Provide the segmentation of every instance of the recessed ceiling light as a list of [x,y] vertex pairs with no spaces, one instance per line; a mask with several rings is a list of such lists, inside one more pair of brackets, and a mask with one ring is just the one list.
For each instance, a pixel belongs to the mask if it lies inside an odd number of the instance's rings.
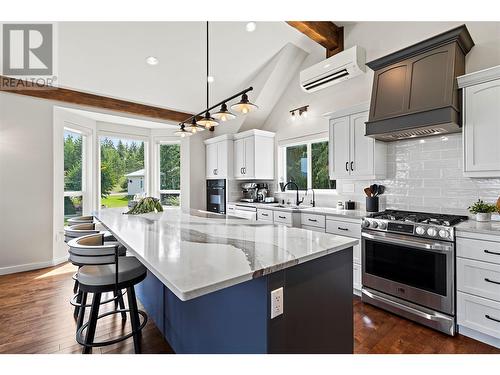
[[209,76],[208,75],[207,80],[209,83],[213,83],[214,81],[215,80],[213,76]]
[[150,56],[146,58],[146,63],[153,66],[153,65],[157,65],[159,62],[159,61],[156,57],[152,56]]
[[246,31],[251,32],[255,31],[256,29],[256,23],[252,21],[253,22],[248,22],[246,25]]

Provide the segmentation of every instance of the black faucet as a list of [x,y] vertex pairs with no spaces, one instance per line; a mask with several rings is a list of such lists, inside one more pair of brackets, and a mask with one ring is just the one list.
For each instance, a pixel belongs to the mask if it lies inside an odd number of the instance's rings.
[[301,199],[303,200],[299,200],[299,190],[298,186],[295,182],[291,181],[290,181],[287,183],[281,188],[282,192],[285,192],[287,186],[290,185],[294,185],[296,192],[296,206],[299,206],[304,200],[304,198]]
[[314,189],[310,188],[308,189],[306,189],[306,191],[305,195],[307,195],[307,193],[310,189],[312,192],[312,207],[315,207],[315,193]]

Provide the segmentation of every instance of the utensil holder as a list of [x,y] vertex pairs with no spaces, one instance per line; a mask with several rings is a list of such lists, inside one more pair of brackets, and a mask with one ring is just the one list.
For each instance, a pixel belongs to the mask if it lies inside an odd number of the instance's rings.
[[366,197],[366,211],[369,212],[379,212],[379,197],[377,196],[373,197]]

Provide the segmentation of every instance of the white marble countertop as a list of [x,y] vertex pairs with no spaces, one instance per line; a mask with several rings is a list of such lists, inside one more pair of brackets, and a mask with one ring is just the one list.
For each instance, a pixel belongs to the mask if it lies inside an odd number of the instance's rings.
[[181,300],[188,300],[301,263],[356,245],[358,241],[352,238],[330,234],[236,218],[200,211],[181,212],[179,208],[167,208],[164,212],[141,215],[124,215],[125,208],[117,209],[102,209],[93,214],[114,236]]
[[481,222],[471,219],[463,222],[455,226],[456,232],[467,232],[487,234],[496,235],[500,236],[500,221]]
[[333,216],[346,218],[353,219],[361,219],[366,216],[370,214],[363,210],[339,210],[335,208],[325,207],[315,207],[304,205],[299,206],[298,208],[286,207],[278,207],[279,203],[261,203],[239,202],[229,202],[228,205],[237,205],[249,207],[255,207],[259,209],[266,209],[284,211],[288,211],[302,213],[302,212],[306,213],[321,214],[327,216]]

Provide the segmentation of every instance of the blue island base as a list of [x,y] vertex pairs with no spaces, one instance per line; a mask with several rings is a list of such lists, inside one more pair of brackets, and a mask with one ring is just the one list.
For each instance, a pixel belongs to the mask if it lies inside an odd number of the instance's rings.
[[[178,298],[149,271],[146,279],[136,287],[136,293],[148,314],[176,353],[338,353],[347,354],[353,352],[352,275],[352,247],[344,250],[313,260],[187,301],[182,301]],[[283,286],[284,314],[270,320],[270,291]]]

